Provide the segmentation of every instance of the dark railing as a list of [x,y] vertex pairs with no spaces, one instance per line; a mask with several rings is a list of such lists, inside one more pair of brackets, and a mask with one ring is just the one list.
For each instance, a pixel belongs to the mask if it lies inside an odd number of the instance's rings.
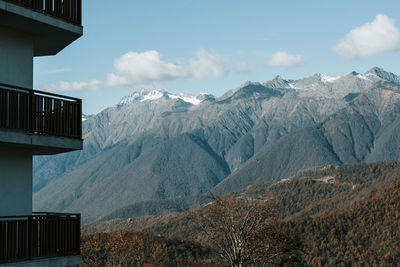
[[35,258],[54,257],[80,255],[80,214],[35,213],[33,215],[23,216],[0,217],[0,262],[11,262],[35,259]]
[[42,13],[56,17],[67,21],[70,23],[75,24],[81,26],[82,22],[81,18],[82,16],[82,0],[4,0],[33,10]]
[[82,139],[82,106],[81,99],[73,98],[61,95],[13,86],[0,83],[0,128],[17,130],[21,130],[31,134],[42,135],[58,136]]

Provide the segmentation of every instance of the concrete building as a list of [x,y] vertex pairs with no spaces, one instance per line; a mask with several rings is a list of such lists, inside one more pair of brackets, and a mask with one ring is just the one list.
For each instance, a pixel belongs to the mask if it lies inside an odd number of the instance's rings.
[[82,149],[81,110],[81,100],[57,94],[33,90],[33,57],[55,55],[83,34],[81,22],[81,0],[0,0],[0,266],[67,266],[81,263],[80,248],[80,214],[57,214],[44,212],[32,213],[32,155],[49,155]]

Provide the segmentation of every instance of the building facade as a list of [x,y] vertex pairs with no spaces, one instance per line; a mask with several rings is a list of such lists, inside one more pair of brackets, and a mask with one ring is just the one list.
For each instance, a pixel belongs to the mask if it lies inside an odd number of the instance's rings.
[[0,0],[0,266],[64,266],[77,264],[81,262],[80,249],[80,214],[58,214],[45,212],[33,213],[32,208],[32,156],[37,155],[50,155],[82,149],[83,142],[81,125],[82,103],[80,99],[41,91],[33,90],[33,57],[55,55],[84,34],[81,20],[82,0]]

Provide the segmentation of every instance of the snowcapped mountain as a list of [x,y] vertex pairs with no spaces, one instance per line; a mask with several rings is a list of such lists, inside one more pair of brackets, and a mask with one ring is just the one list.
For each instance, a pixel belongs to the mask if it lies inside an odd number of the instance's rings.
[[82,122],[83,122],[89,119],[95,115],[92,115],[82,114]]
[[165,91],[157,90],[143,90],[139,91],[136,91],[130,95],[122,98],[118,105],[130,104],[128,103],[139,102],[151,101],[162,100],[179,99],[185,102],[194,105],[199,105],[202,101],[207,100],[212,100],[215,98],[212,94],[201,93],[197,95],[187,94],[173,94]]
[[84,150],[50,157],[35,157],[34,162],[34,204],[36,210],[47,209],[63,212],[81,212],[86,223],[121,207],[142,201],[161,200],[202,194],[213,188],[229,191],[242,189],[252,184],[289,176],[301,169],[319,165],[384,160],[400,160],[400,81],[398,76],[379,68],[373,68],[364,74],[353,72],[334,77],[318,74],[298,80],[286,80],[279,76],[264,83],[248,82],[218,98],[205,94],[194,95],[169,93],[164,91],[140,91],[123,98],[120,103],[88,118],[83,124]]
[[309,97],[313,97],[334,98],[338,99],[343,98],[350,94],[360,93],[367,88],[379,81],[385,81],[400,84],[400,80],[399,77],[392,73],[377,67],[375,67],[362,74],[354,71],[340,76],[330,76],[318,73],[312,76],[297,80],[286,80],[279,76],[276,77],[272,80],[263,83],[264,86],[274,88],[284,88],[296,90],[300,96]]
[[379,81],[385,81],[397,84],[400,84],[400,77],[379,67],[375,67],[364,73],[359,73],[354,71],[343,75],[335,76],[329,76],[324,74],[318,73],[308,77],[296,80],[286,79],[283,78],[279,75],[273,79],[262,83],[247,81],[239,87],[231,90],[224,94],[220,99],[225,99],[231,96],[241,89],[249,85],[256,86],[263,86],[269,88],[281,90],[282,89],[293,90],[301,97],[321,98],[332,99],[345,99],[350,94],[358,94]]

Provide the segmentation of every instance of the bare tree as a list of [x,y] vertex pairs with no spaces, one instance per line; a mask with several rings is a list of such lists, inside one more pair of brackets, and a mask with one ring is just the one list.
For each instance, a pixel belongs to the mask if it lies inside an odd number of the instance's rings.
[[221,193],[219,196],[212,195],[213,201],[207,204],[206,208],[198,217],[199,227],[206,236],[211,246],[218,252],[219,256],[231,266],[237,267],[241,267],[248,264],[256,264],[260,266],[272,265],[277,259],[281,259],[283,255],[292,249],[284,243],[288,241],[286,236],[280,233],[276,226],[277,219],[275,209],[276,205],[275,201],[264,196],[259,196],[256,198],[249,198],[244,196],[228,199],[224,199]]

